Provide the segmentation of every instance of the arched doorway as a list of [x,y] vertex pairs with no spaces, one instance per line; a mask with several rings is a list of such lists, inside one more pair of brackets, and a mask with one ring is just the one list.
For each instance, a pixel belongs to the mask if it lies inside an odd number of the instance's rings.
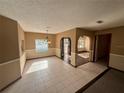
[[78,40],[77,49],[78,47],[77,51],[78,49],[78,52],[90,51],[90,38],[89,37],[84,35],[85,36],[80,36]]
[[61,59],[67,62],[70,62],[71,50],[71,39],[68,37],[63,37],[60,42],[61,54]]
[[78,38],[77,45],[77,50],[76,61],[76,65],[79,66],[84,64],[90,61],[90,52],[91,48],[90,50],[90,45],[91,41],[90,43],[90,37],[88,36],[83,35],[85,36],[81,36]]

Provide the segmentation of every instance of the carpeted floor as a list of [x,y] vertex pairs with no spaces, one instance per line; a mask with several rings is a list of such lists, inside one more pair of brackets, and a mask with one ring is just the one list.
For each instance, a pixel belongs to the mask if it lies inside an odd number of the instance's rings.
[[124,72],[122,72],[112,69],[111,69],[106,73],[92,85],[83,92],[84,93],[124,93]]

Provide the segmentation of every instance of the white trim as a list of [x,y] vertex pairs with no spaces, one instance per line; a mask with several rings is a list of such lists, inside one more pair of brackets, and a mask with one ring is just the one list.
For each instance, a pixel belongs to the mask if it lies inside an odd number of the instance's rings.
[[11,60],[0,64],[0,66],[12,63],[16,61],[19,61],[20,59],[21,58],[16,58],[18,59]]
[[[37,50],[35,49],[29,49],[25,50],[25,52]],[[57,49],[55,48],[48,48],[48,50],[51,49]]]
[[56,48],[54,49],[59,49],[60,51],[60,48]]
[[70,53],[72,54],[76,54],[78,53],[72,52]]
[[110,53],[110,55],[121,57],[124,57],[124,55],[122,55]]

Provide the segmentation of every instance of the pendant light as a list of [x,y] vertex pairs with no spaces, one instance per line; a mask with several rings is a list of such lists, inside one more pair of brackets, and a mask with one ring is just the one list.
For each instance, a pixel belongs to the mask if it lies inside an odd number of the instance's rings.
[[49,45],[50,43],[51,45],[51,40],[50,42],[48,35],[48,30],[45,31],[47,32],[46,35],[47,33],[46,39]]

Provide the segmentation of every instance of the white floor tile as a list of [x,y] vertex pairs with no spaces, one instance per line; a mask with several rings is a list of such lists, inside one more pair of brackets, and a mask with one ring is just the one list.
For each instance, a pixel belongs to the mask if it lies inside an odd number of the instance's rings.
[[58,58],[56,57],[50,57],[46,58],[36,59],[28,61],[27,61],[23,76],[22,77],[22,78],[12,85],[3,91],[2,93],[75,93],[75,92],[86,84],[93,79],[98,75],[107,69],[107,67],[98,64],[92,63],[90,62],[81,66],[77,68],[75,68],[64,62]]

